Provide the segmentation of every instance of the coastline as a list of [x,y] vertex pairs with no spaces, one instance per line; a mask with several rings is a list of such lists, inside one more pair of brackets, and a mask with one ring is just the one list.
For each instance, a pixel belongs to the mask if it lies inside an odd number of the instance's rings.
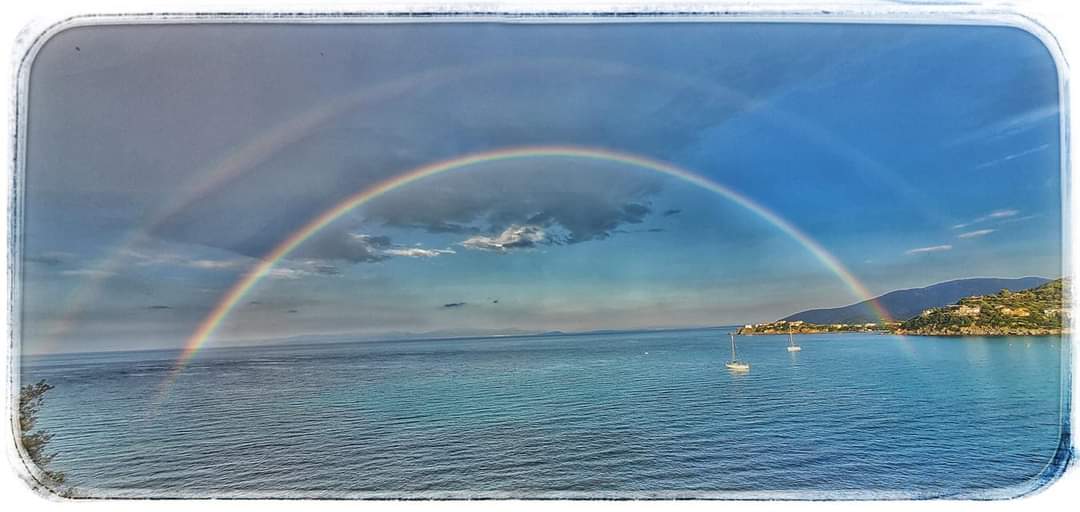
[[787,330],[775,327],[773,324],[740,327],[735,333],[740,336],[768,336],[830,334],[867,334],[938,337],[1009,337],[1032,336],[1061,336],[1071,334],[1070,329],[1054,328],[1021,327],[1013,326],[991,328],[980,326],[961,326],[945,329],[904,329],[898,324],[894,326],[860,327],[807,326],[797,329]]

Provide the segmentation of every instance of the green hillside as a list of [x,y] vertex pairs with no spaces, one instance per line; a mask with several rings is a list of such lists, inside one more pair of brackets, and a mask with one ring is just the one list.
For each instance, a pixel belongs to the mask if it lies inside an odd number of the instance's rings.
[[1066,326],[1068,310],[1064,305],[1063,284],[1061,278],[1035,288],[1015,292],[1004,290],[992,295],[975,296],[963,298],[955,304],[926,310],[901,324],[895,331],[901,334],[932,335],[1045,335],[1060,334]]

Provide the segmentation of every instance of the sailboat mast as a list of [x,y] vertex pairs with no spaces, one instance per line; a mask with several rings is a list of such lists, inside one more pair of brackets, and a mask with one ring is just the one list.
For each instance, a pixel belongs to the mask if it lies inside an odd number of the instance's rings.
[[737,359],[736,354],[735,339],[735,335],[732,331],[732,333],[730,333],[731,339],[732,356],[732,360],[736,360]]

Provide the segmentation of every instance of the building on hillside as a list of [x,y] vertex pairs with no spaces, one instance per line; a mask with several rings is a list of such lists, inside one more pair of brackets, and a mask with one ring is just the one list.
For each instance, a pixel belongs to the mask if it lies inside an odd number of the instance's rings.
[[954,305],[948,306],[949,312],[957,316],[978,316],[981,312],[981,306],[970,306],[961,304],[959,305]]

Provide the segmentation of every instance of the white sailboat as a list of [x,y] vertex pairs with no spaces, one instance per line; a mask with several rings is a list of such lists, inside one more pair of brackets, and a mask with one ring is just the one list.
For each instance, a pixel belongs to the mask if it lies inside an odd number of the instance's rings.
[[729,369],[737,371],[749,371],[750,367],[749,363],[737,360],[736,353],[735,332],[730,333],[731,341],[732,359],[724,365]]
[[787,352],[794,352],[801,351],[801,346],[795,344],[793,340],[793,335],[789,324],[789,344],[787,348]]

